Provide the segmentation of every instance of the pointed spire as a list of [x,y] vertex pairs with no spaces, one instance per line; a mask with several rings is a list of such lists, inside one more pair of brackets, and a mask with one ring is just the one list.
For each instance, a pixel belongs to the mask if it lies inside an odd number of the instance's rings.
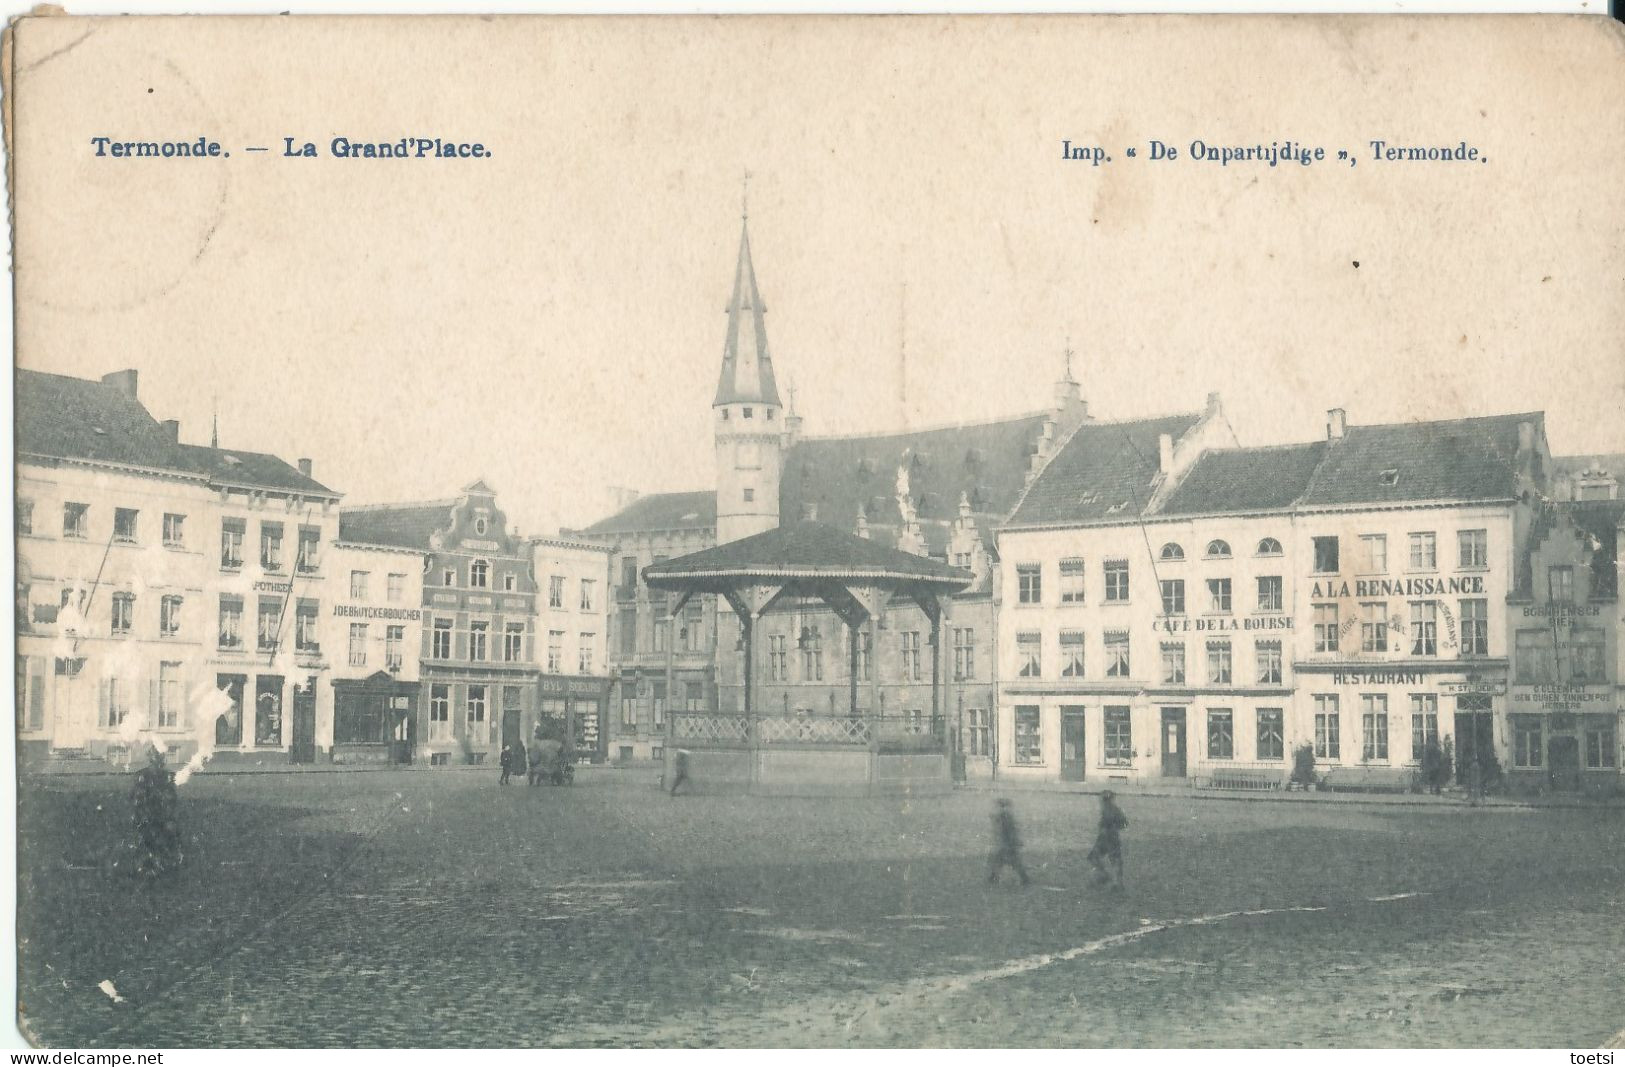
[[722,369],[714,406],[737,403],[756,403],[778,407],[780,402],[769,351],[764,318],[765,310],[757,285],[750,250],[747,219],[743,219],[733,294],[727,310],[728,320]]
[[217,395],[212,398],[212,409],[211,448],[219,449],[218,421],[218,404]]

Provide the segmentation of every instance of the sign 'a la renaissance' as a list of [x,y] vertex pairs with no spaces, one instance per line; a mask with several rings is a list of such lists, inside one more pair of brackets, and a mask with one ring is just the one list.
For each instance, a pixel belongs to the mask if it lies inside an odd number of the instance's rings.
[[1386,597],[1431,597],[1447,595],[1484,595],[1484,578],[1478,575],[1447,578],[1430,577],[1395,579],[1358,579],[1353,582],[1328,580],[1313,582],[1310,594],[1311,599],[1373,598]]

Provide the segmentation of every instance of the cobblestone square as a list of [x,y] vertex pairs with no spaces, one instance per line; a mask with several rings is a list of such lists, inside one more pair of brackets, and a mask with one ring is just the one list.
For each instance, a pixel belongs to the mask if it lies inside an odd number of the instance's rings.
[[187,864],[171,879],[147,886],[128,875],[129,781],[113,776],[24,780],[20,808],[20,992],[23,1029],[41,1044],[77,1046],[982,1046],[1592,1046],[1625,1027],[1619,959],[1625,958],[1625,819],[1618,808],[1532,810],[1127,797],[1127,893],[1087,889],[1086,863],[1097,807],[1092,795],[1014,793],[1034,885],[985,884],[993,793],[969,790],[934,798],[802,799],[661,795],[652,771],[584,771],[573,788],[498,786],[494,769],[371,773],[199,775],[180,791]]

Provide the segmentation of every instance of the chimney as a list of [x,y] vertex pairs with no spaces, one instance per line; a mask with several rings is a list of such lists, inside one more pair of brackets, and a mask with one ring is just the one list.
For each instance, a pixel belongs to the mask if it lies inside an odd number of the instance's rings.
[[133,368],[102,375],[101,383],[112,387],[131,400],[138,400],[138,371]]
[[171,443],[178,443],[179,429],[180,425],[178,420],[171,419],[165,420],[161,423],[164,432]]
[[313,466],[311,458],[301,458],[297,460],[297,466],[301,475],[307,478],[311,478]]
[[1534,447],[1534,423],[1529,421],[1523,421],[1518,424],[1518,448],[1520,453],[1526,453],[1532,451]]
[[1173,465],[1174,452],[1172,435],[1168,433],[1159,434],[1159,471],[1165,476],[1169,474]]
[[1221,405],[1221,396],[1219,392],[1215,391],[1207,394],[1204,415],[1209,418],[1215,417],[1220,413]]
[[1346,411],[1341,408],[1333,408],[1327,412],[1327,434],[1329,440],[1340,440],[1345,436],[1346,426]]

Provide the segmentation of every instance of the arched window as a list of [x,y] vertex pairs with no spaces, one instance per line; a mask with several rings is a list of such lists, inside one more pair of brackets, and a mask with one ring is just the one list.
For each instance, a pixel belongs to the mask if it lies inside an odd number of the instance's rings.
[[1266,537],[1259,542],[1257,548],[1257,554],[1262,556],[1273,555],[1281,555],[1283,550],[1279,541],[1273,538]]
[[471,588],[487,588],[489,577],[489,564],[484,560],[475,560],[471,565],[469,583]]
[[1209,558],[1230,558],[1232,554],[1230,547],[1227,542],[1220,540],[1212,540],[1207,546],[1205,555]]
[[1164,561],[1177,561],[1185,559],[1185,554],[1183,549],[1179,544],[1170,542],[1163,545],[1160,551],[1160,559]]

